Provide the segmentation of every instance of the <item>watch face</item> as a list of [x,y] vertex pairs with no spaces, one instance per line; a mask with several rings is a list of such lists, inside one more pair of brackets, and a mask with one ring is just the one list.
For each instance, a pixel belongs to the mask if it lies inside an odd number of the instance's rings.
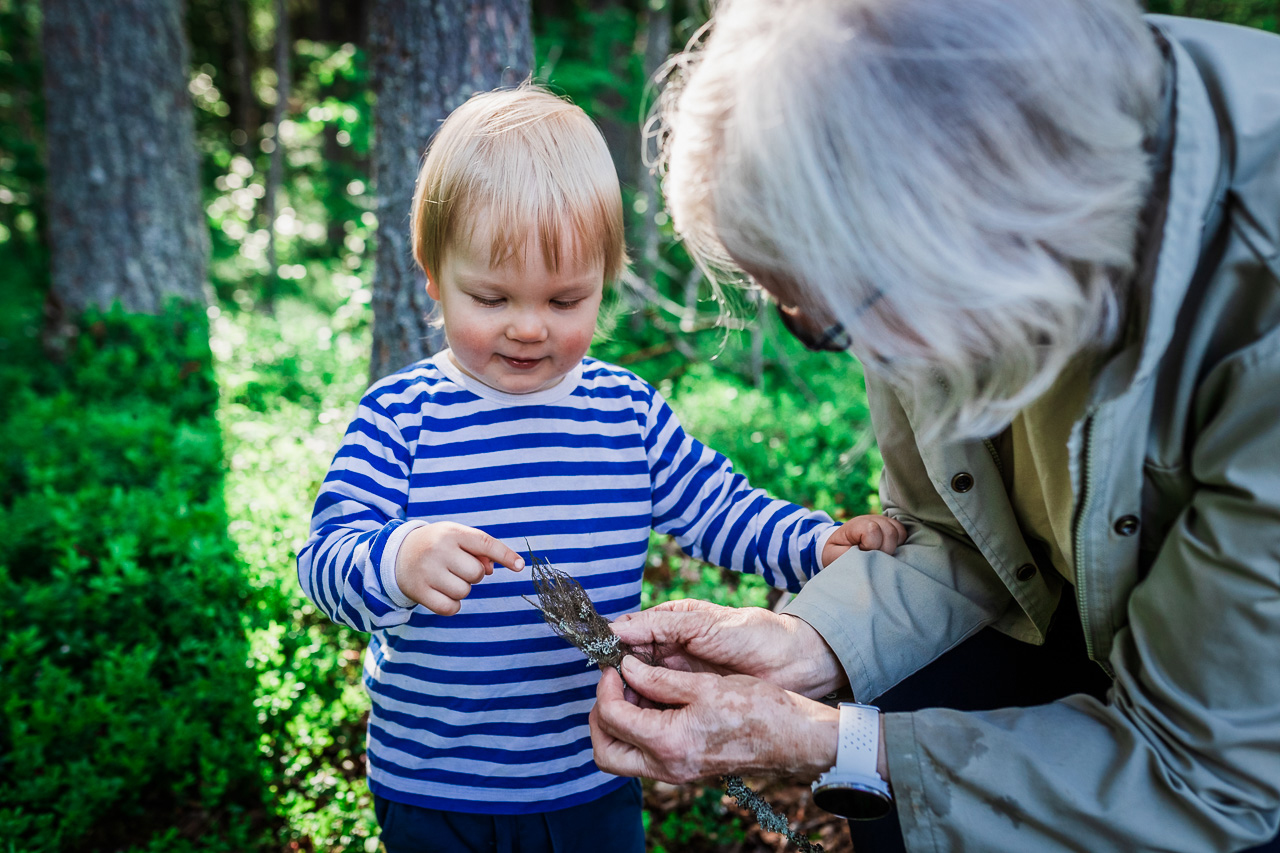
[[890,812],[892,801],[884,792],[875,789],[842,782],[822,786],[815,791],[813,796],[815,804],[826,811],[845,818],[857,820],[867,820],[885,817]]

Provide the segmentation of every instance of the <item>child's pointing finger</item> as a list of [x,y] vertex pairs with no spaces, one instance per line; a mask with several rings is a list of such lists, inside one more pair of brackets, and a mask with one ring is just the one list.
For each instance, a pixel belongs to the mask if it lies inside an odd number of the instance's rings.
[[521,571],[525,565],[524,558],[508,546],[483,531],[475,529],[469,529],[463,536],[460,542],[461,546],[475,557],[505,566],[514,571]]

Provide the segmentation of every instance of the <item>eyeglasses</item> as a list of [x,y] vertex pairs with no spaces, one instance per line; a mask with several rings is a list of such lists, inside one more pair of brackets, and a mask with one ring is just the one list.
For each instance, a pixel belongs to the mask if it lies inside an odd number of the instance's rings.
[[837,322],[823,328],[816,334],[803,320],[804,315],[797,309],[785,309],[776,301],[774,305],[777,314],[786,330],[809,350],[816,351],[838,352],[848,350],[852,343],[851,337],[842,324]]
[[[780,303],[774,300],[775,309],[784,327],[807,348],[813,351],[844,352],[852,346],[852,338],[843,325],[838,322],[823,327],[818,331],[807,323],[808,317],[800,309],[793,307],[784,308]],[[876,290],[855,309],[854,317],[860,316],[877,303],[884,295],[883,290]]]

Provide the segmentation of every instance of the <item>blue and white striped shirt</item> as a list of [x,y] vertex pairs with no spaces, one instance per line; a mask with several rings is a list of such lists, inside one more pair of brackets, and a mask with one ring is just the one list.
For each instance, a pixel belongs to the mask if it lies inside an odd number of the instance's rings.
[[522,595],[534,595],[529,573],[498,569],[473,588],[456,615],[438,616],[404,596],[393,574],[399,545],[412,528],[446,520],[481,529],[522,554],[527,548],[580,580],[603,615],[610,619],[638,609],[650,528],[670,534],[690,555],[795,589],[820,568],[820,551],[836,526],[826,514],[770,498],[733,471],[728,461],[685,434],[665,401],[651,386],[624,369],[588,358],[555,387],[528,395],[506,395],[462,373],[445,352],[377,382],[365,395],[319,493],[308,540],[297,559],[303,591],[330,617],[371,635],[363,677],[372,700],[368,743],[369,787],[387,799],[432,808],[474,813],[507,814],[547,811],[595,800],[624,782],[594,766],[587,721],[600,673],[549,628]]

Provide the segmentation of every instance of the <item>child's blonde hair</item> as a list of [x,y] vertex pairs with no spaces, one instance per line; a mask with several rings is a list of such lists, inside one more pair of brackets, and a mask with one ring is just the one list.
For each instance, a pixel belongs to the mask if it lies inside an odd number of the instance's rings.
[[490,264],[521,263],[530,237],[536,234],[548,270],[557,271],[566,260],[603,261],[605,282],[616,281],[627,263],[621,194],[617,174],[601,133],[582,109],[538,86],[526,83],[516,88],[483,93],[472,97],[450,115],[435,134],[419,174],[412,209],[412,252],[428,277],[435,278],[450,248],[468,244],[481,232],[489,241]]

